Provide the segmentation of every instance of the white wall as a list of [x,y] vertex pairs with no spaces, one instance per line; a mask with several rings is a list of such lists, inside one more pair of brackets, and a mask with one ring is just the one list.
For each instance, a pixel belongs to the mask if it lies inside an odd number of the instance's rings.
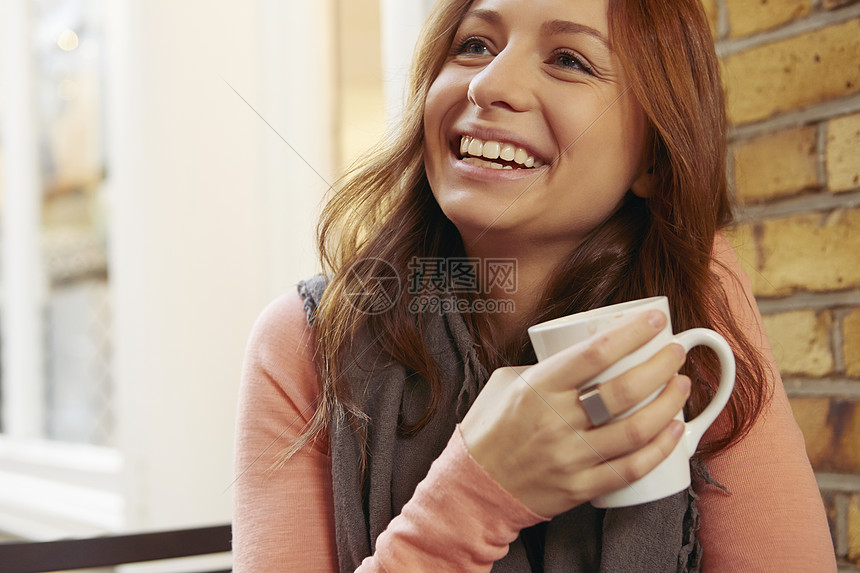
[[424,21],[432,6],[434,0],[380,0],[381,23],[382,37],[383,75],[386,115],[389,123],[393,122],[402,108],[405,87],[412,55],[412,51]]
[[[326,126],[330,123],[328,65],[317,49],[326,43],[325,3],[224,0],[110,0],[109,103],[111,281],[115,305],[116,377],[120,392],[120,441],[127,468],[127,527],[134,529],[225,521],[230,518],[233,430],[236,394],[245,342],[254,319],[268,299],[314,269],[310,231],[321,186],[234,89],[326,174],[330,160]],[[321,28],[324,36],[310,37]]]
[[264,149],[265,243],[267,297],[272,298],[293,287],[297,281],[318,272],[315,229],[323,196],[336,179],[335,157],[336,153],[335,107],[334,0],[257,0],[261,6],[260,55],[262,92],[257,109],[273,128],[258,120],[257,125]]

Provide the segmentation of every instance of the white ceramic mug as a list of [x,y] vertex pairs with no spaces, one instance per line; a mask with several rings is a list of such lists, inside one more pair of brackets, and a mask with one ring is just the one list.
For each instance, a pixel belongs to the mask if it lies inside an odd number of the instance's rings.
[[[617,491],[595,498],[590,502],[597,507],[620,507],[641,504],[666,497],[686,489],[690,484],[689,459],[695,452],[702,436],[725,406],[733,389],[735,377],[735,365],[734,356],[728,344],[722,336],[710,329],[694,328],[673,336],[667,297],[662,296],[616,304],[556,319],[530,327],[528,332],[539,361],[627,320],[635,314],[654,309],[664,312],[668,318],[666,326],[651,340],[579,388],[580,392],[592,386],[609,380],[645,361],[670,343],[678,343],[687,351],[700,344],[715,350],[721,365],[721,377],[718,391],[703,412],[685,424],[685,432],[675,449],[665,460],[647,475]],[[636,406],[612,419],[619,419],[631,414],[655,398],[659,390]],[[675,418],[684,421],[682,411]]]

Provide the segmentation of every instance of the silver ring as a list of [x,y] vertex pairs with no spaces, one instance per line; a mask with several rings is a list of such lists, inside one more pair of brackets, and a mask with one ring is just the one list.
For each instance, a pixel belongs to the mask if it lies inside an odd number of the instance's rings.
[[599,426],[609,421],[612,417],[605,404],[600,394],[600,385],[598,384],[584,392],[579,394],[578,398],[582,405],[587,415],[593,426]]

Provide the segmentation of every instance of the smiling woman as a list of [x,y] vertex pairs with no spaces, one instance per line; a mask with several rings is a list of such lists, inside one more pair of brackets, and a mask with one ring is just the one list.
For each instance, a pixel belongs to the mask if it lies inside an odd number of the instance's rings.
[[[705,16],[697,0],[444,0],[436,3],[417,49],[406,110],[399,128],[352,171],[326,207],[319,228],[320,251],[330,278],[314,277],[271,305],[258,320],[246,359],[236,458],[235,567],[237,571],[289,569],[332,571],[719,571],[835,570],[835,565],[820,497],[744,275],[721,232],[732,220],[725,176],[725,123],[720,78]],[[581,386],[653,337],[668,317],[649,313],[534,366],[525,328],[540,321],[655,294],[668,296],[675,329],[710,327],[730,340],[739,372],[730,405],[705,437],[693,461],[694,486],[667,498],[627,508],[598,509],[587,502],[643,477],[667,457],[684,433],[674,414],[698,415],[716,388],[720,371],[713,355],[669,345],[644,363],[600,385],[608,414],[621,414],[653,393],[658,397],[628,417],[594,425],[578,397]],[[430,297],[452,304],[413,305]],[[281,451],[271,445],[284,437],[290,445]],[[467,304],[507,300],[505,305]]]
[[[587,234],[612,213],[630,188],[644,188],[649,164],[646,120],[619,60],[609,45],[607,13],[601,2],[559,2],[550,21],[545,10],[522,11],[518,2],[477,2],[458,26],[450,54],[429,89],[424,117],[425,167],[429,184],[444,214],[456,225],[470,255],[493,256],[495,250],[524,262],[536,258],[521,250],[541,248],[544,273],[559,263]],[[458,150],[464,137],[472,138],[467,155],[476,156],[482,141],[488,141],[492,156],[496,145],[522,150],[521,154],[535,159],[532,169],[490,170],[492,163],[461,158]]]

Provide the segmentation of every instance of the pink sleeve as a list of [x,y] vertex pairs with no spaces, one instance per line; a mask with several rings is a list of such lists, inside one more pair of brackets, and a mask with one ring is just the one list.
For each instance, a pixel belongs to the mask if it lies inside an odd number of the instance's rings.
[[727,292],[734,316],[752,343],[757,344],[774,375],[763,382],[772,387],[773,396],[763,415],[754,425],[749,435],[736,445],[719,453],[707,463],[710,474],[731,492],[731,497],[714,487],[698,484],[701,525],[699,535],[704,551],[703,571],[744,572],[836,571],[835,555],[818,487],[806,454],[803,437],[793,417],[751,290],[750,280],[743,272],[728,241],[720,234],[715,244],[715,258],[726,266],[730,272],[717,268]]
[[433,464],[427,476],[418,486],[412,498],[377,541],[376,554],[363,562],[357,572],[364,573],[378,572],[423,571],[462,573],[490,571],[494,562],[507,554],[509,544],[517,538],[520,530],[545,520],[527,508],[491,478],[469,454],[458,427],[441,455]]
[[312,414],[318,390],[305,317],[298,293],[291,293],[276,300],[265,309],[255,324],[247,347],[241,384],[236,433],[233,528],[234,572],[239,573],[274,571],[332,572],[337,571],[330,472],[331,463],[327,450],[327,440],[322,440],[298,453],[279,469],[270,470],[282,450],[298,437]]
[[[337,571],[330,461],[325,438],[297,454],[280,469],[269,471],[281,450],[297,437],[312,414],[318,391],[308,327],[298,294],[288,294],[273,302],[258,319],[249,342],[243,372],[237,424],[234,495],[234,572],[241,573],[264,571]],[[489,571],[494,561],[504,556],[520,529],[542,521],[500,486],[468,454],[458,429],[410,500],[377,541],[376,555],[366,559],[358,570],[362,572],[422,570],[470,572]]]

